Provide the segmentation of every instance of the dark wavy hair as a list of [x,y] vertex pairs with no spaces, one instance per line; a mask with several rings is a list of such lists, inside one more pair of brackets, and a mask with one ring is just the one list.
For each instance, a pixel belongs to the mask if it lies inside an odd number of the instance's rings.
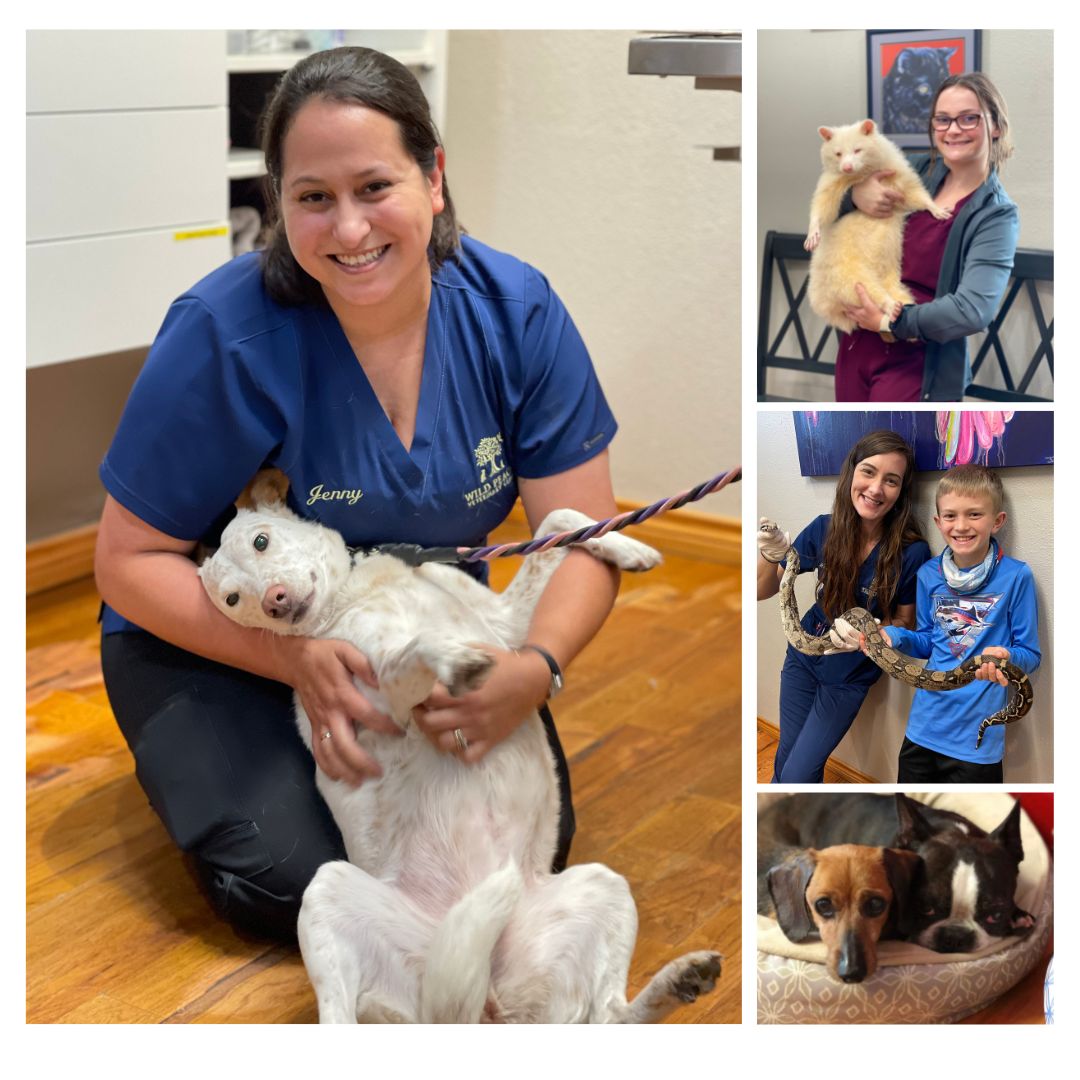
[[915,475],[914,453],[906,441],[892,430],[877,430],[862,437],[847,455],[837,484],[831,518],[824,545],[819,581],[821,607],[831,620],[861,603],[855,592],[861,559],[862,537],[861,520],[852,502],[851,489],[857,464],[867,458],[882,454],[899,453],[905,458],[906,466],[898,498],[883,520],[879,552],[870,592],[877,600],[884,617],[891,618],[896,608],[895,598],[901,572],[903,549],[913,542],[925,539],[913,514],[912,497]]
[[[928,118],[928,131],[931,159],[932,163],[938,155],[933,126],[933,117],[937,110],[937,102],[943,92],[954,87],[959,87],[970,90],[976,97],[987,128],[986,132],[989,146],[988,171],[999,170],[1013,153],[1007,107],[1004,98],[988,76],[980,72],[968,72],[948,76],[937,89]],[[995,127],[1000,131],[997,137],[993,136],[992,132]]]
[[[273,299],[288,305],[323,300],[320,285],[299,266],[289,247],[280,210],[284,140],[297,113],[312,98],[366,106],[385,114],[397,123],[403,146],[426,176],[436,167],[436,151],[442,144],[426,99],[415,77],[406,67],[388,55],[364,47],[343,47],[314,53],[299,62],[282,77],[260,120],[260,135],[267,171],[264,189],[273,232],[263,256],[263,280]],[[444,175],[442,186],[444,210],[435,217],[428,251],[432,272],[459,250],[461,232]]]

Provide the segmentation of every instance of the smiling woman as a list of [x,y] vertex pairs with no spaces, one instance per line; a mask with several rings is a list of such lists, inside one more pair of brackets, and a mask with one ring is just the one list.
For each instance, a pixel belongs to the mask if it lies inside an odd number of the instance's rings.
[[780,733],[772,779],[773,783],[821,783],[826,761],[847,732],[881,670],[829,627],[838,616],[854,607],[864,607],[880,620],[896,625],[914,625],[916,571],[931,555],[913,514],[914,456],[908,443],[892,431],[881,430],[862,437],[847,455],[836,486],[832,514],[819,516],[791,542],[789,535],[770,527],[758,531],[758,601],[777,595],[790,546],[799,554],[800,572],[818,570],[817,601],[802,619],[802,627],[817,638],[828,633],[833,643],[833,655],[808,656],[788,646],[780,684]]
[[[282,184],[282,216],[289,247],[300,268],[321,286],[327,300],[350,337],[374,338],[396,330],[395,322],[406,325],[420,309],[425,311],[430,293],[430,276],[426,273],[433,218],[445,209],[442,193],[443,153],[439,149],[434,168],[426,175],[403,147],[395,120],[366,106],[313,99],[298,112],[285,138]],[[372,325],[369,309],[380,306],[377,325]]]
[[[392,734],[397,727],[357,691],[354,680],[375,684],[368,658],[341,641],[267,637],[223,618],[202,592],[191,557],[198,539],[213,543],[239,493],[261,467],[275,466],[287,475],[291,509],[337,529],[352,547],[394,542],[433,546],[480,546],[520,497],[533,529],[552,510],[571,506],[599,520],[615,513],[607,450],[617,428],[583,343],[564,306],[539,271],[460,233],[446,181],[444,152],[422,91],[405,66],[369,48],[341,48],[313,54],[285,73],[261,125],[274,230],[267,252],[242,255],[199,282],[173,304],[136,384],[100,472],[109,493],[99,531],[95,573],[104,600],[102,662],[112,708],[136,759],[138,778],[176,843],[190,853],[214,903],[233,922],[261,934],[292,939],[302,893],[320,863],[344,857],[340,836],[315,788],[311,758],[293,724],[291,686],[312,725],[311,753],[325,775],[357,786],[380,775],[381,765],[356,741],[357,726]],[[431,742],[469,767],[511,734],[551,693],[554,669],[564,670],[605,621],[618,588],[617,572],[577,550],[569,554],[539,600],[520,652],[491,646],[492,668],[483,686],[457,697],[438,684],[414,718]],[[550,713],[542,710],[561,785],[557,870],[565,865],[574,826],[566,764]]]
[[[905,225],[901,279],[915,298],[894,317],[879,310],[862,291],[863,305],[847,312],[859,326],[850,334],[842,334],[836,360],[836,401],[876,401],[961,400],[972,377],[966,337],[985,329],[996,315],[1010,277],[1019,235],[1019,212],[1002,185],[997,172],[1012,152],[1007,108],[1001,95],[987,76],[977,72],[951,76],[939,86],[929,115],[930,154],[920,165],[920,175],[936,206],[949,211],[952,217],[939,221],[926,209],[910,215]],[[881,182],[886,174],[876,174],[852,188],[854,207],[875,218],[893,215],[898,193]]]

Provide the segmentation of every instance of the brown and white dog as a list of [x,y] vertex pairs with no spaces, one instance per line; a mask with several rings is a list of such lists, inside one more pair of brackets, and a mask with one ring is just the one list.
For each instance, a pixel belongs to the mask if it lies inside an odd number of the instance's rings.
[[1016,906],[1014,897],[1023,850],[1020,834],[1020,809],[1018,803],[990,834],[959,814],[925,805],[904,795],[801,793],[775,801],[759,815],[759,912],[762,908],[763,888],[767,899],[769,870],[808,848],[832,848],[836,845],[868,845],[917,859],[911,868],[906,894],[899,897],[897,915],[880,936],[904,938],[938,952],[970,953],[980,950],[1001,936],[1030,934],[1036,918]]
[[904,937],[909,930],[911,881],[920,861],[914,852],[850,844],[814,849],[791,850],[776,862],[781,853],[773,849],[762,851],[759,833],[759,873],[758,912],[775,916],[787,938],[795,942],[820,939],[828,949],[827,967],[832,977],[847,983],[859,983],[874,973],[877,967],[877,941],[883,937]]

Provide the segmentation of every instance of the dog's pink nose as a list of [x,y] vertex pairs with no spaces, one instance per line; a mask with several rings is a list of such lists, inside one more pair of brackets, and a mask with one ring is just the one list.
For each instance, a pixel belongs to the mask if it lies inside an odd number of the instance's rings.
[[842,166],[842,172],[849,173],[853,171],[853,164],[847,163]]
[[288,591],[284,586],[276,584],[270,587],[264,595],[262,602],[262,609],[266,615],[275,619],[280,618],[290,613],[294,605]]

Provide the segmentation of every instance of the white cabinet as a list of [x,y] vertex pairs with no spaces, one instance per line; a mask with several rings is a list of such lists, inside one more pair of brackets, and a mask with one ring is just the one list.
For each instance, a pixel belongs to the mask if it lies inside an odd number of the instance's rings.
[[[264,172],[261,153],[254,148],[254,119],[276,77],[303,56],[227,55],[225,30],[36,30],[27,32],[27,211],[28,367],[149,346],[172,299],[232,256],[227,217],[230,205],[245,203],[264,210],[255,180]],[[444,124],[446,31],[345,31],[345,44],[370,46],[393,54],[415,73],[430,101],[437,126]],[[265,80],[251,84],[250,121],[242,141],[237,139],[237,117],[246,110],[235,101],[230,125],[230,76],[237,91],[245,78]]]
[[226,76],[222,60],[226,45],[223,31],[56,30],[27,32],[27,113],[42,113],[137,109],[166,109],[222,106],[226,101]]
[[226,225],[184,229],[150,229],[124,234],[28,244],[27,267],[31,367],[143,347],[152,342],[172,301],[232,254]]
[[30,242],[220,221],[224,210],[227,111],[222,107],[184,110],[114,111],[84,114],[66,113],[27,117],[27,167],[33,180],[27,190],[28,238]]
[[27,35],[27,214],[28,366],[36,366],[149,345],[172,298],[231,256],[226,214],[227,111],[224,31],[87,31],[30,31]]

